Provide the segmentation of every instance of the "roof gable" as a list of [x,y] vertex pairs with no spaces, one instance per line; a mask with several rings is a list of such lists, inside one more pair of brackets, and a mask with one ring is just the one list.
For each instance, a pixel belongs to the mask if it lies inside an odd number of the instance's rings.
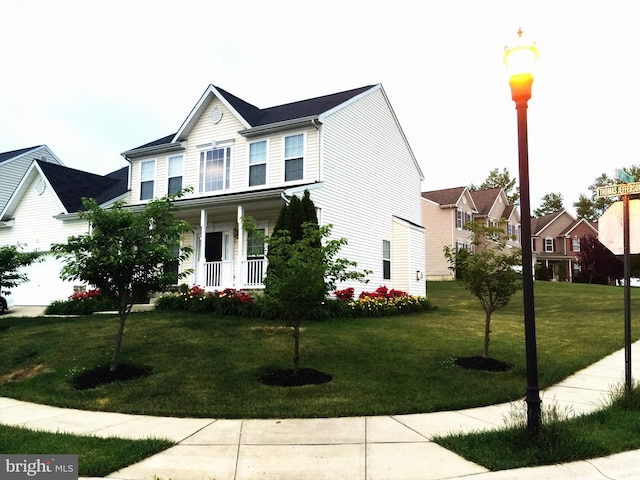
[[54,191],[64,208],[64,212],[55,212],[55,214],[62,213],[74,213],[83,209],[82,198],[94,198],[100,205],[115,199],[128,191],[128,167],[123,168],[108,175],[103,176],[70,168],[53,163],[35,160],[27,172],[0,214],[0,219],[12,214],[24,195],[26,188],[37,175],[41,175],[45,179],[48,186]]
[[125,193],[127,189],[128,168],[124,168],[105,176],[103,176],[40,161],[35,161],[63,204],[67,214],[83,210],[82,198],[94,198],[97,203],[101,204]]
[[39,150],[43,150],[43,156],[49,156],[58,164],[62,165],[62,163],[54,153],[45,145],[39,145],[37,146],[29,147],[11,151],[5,152],[0,152],[0,165],[4,164],[22,157],[28,154],[33,153]]
[[234,114],[247,130],[257,127],[264,127],[292,121],[310,118],[316,118],[333,110],[376,87],[375,85],[367,86],[332,94],[261,109],[245,101],[223,89],[213,85],[209,85],[180,127],[176,133],[131,149],[122,155],[126,155],[141,149],[152,147],[158,147],[184,140],[200,118],[213,98],[217,98]]
[[564,217],[568,217],[568,219],[571,223],[575,222],[575,218],[568,212],[564,209],[559,211],[553,212],[538,218],[531,218],[531,230],[533,236],[537,236],[541,235],[543,231],[547,229]]
[[477,208],[473,199],[467,187],[454,187],[452,188],[445,189],[423,192],[421,194],[424,199],[429,200],[437,204],[442,208],[448,208],[457,207],[463,201],[463,197],[467,196],[469,200],[471,209],[477,212]]
[[478,210],[478,214],[482,216],[486,216],[490,214],[495,205],[501,198],[504,205],[508,204],[507,198],[503,188],[499,187],[495,187],[495,188],[471,191],[471,195],[473,198],[476,206]]

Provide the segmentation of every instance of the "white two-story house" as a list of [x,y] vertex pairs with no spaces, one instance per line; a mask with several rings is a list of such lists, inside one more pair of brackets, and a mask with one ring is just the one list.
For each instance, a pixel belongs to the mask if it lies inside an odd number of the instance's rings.
[[190,187],[192,191],[176,201],[180,216],[195,228],[183,241],[194,248],[194,256],[180,268],[194,270],[190,282],[209,289],[236,288],[261,288],[266,268],[265,248],[257,235],[249,235],[243,228],[243,219],[248,218],[267,235],[271,233],[280,210],[291,197],[309,190],[321,224],[333,224],[332,236],[349,240],[338,255],[358,263],[358,270],[371,270],[368,285],[356,282],[342,284],[339,288],[352,287],[358,292],[384,285],[418,295],[425,295],[424,268],[424,230],[421,224],[420,186],[423,175],[381,85],[375,85],[273,107],[261,109],[213,85],[209,85],[175,133],[126,151],[122,155],[130,164],[130,205],[140,205],[152,199]]

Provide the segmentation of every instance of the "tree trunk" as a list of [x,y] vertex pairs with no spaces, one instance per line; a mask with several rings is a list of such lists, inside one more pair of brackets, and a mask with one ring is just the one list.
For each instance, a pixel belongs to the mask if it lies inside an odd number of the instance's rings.
[[293,362],[294,366],[293,371],[294,369],[294,375],[298,375],[299,371],[300,355],[299,349],[300,351],[300,322],[294,322],[293,325],[294,333],[293,331],[294,341],[294,353]]
[[484,346],[483,353],[483,358],[488,358],[489,353],[490,331],[491,313],[486,311],[485,324]]
[[122,341],[126,319],[131,310],[131,305],[129,305],[129,297],[128,292],[119,292],[120,299],[119,316],[119,325],[116,336],[114,349],[110,367],[110,371],[112,372],[117,371]]

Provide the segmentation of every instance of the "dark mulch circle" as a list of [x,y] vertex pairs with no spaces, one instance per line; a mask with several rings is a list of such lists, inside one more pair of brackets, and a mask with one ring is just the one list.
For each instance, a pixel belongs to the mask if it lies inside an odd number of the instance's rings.
[[468,369],[480,370],[496,372],[500,372],[507,371],[513,368],[513,365],[491,358],[485,358],[481,356],[472,356],[474,357],[457,358],[454,360],[454,364],[463,368]]
[[91,389],[118,381],[126,381],[148,376],[152,374],[152,368],[128,364],[120,364],[115,372],[110,372],[110,365],[103,366],[99,366],[93,370],[85,371],[73,378],[73,385],[76,390],[82,390]]
[[0,332],[6,331],[10,329],[10,326],[6,325],[1,325],[0,328]]
[[272,386],[278,386],[285,387],[311,385],[315,385],[327,383],[332,380],[332,376],[316,370],[308,368],[299,369],[297,376],[292,369],[288,369],[268,372],[262,375],[259,379],[261,383]]

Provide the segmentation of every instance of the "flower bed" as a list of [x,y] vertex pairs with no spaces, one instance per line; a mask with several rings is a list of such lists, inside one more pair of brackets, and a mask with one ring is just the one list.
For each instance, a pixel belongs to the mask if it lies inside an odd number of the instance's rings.
[[201,312],[211,312],[223,315],[240,315],[250,308],[249,305],[253,304],[254,300],[247,292],[230,288],[219,291],[208,292],[199,286],[188,287],[183,284],[178,292],[165,294],[158,298],[155,304],[157,309],[166,310],[179,310]]
[[434,309],[431,303],[426,297],[411,296],[406,292],[393,289],[389,289],[385,286],[381,286],[372,292],[362,292],[359,296],[357,300],[353,298],[354,294],[353,288],[335,291],[334,294],[339,301],[346,302],[349,308],[350,314],[355,317],[367,317],[386,316],[426,311]]
[[50,315],[88,315],[98,311],[104,311],[117,310],[119,306],[118,299],[112,296],[101,293],[99,289],[92,289],[85,292],[75,293],[66,300],[53,301],[45,310],[45,314]]

